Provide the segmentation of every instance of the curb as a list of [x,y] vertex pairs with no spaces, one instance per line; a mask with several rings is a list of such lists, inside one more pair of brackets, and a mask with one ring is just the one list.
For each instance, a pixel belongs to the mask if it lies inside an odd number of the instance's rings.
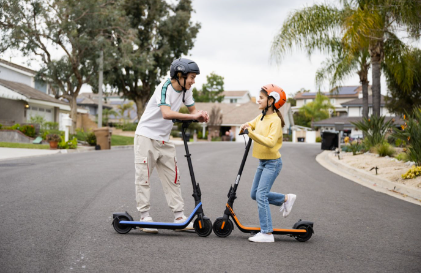
[[328,155],[333,152],[329,151],[324,151],[318,155],[317,154],[316,160],[318,163],[330,171],[350,180],[376,191],[384,193],[389,195],[421,206],[421,189],[406,186],[402,184],[396,183],[380,177],[371,174],[353,167],[347,165],[337,160]]

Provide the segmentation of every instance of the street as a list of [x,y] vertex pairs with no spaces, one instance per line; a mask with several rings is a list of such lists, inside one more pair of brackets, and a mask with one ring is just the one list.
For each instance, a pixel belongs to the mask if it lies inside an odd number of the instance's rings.
[[[307,242],[301,243],[290,237],[277,235],[274,243],[252,243],[247,240],[249,234],[241,233],[236,226],[228,238],[219,238],[213,233],[208,237],[202,238],[193,233],[168,230],[160,230],[158,234],[145,234],[136,229],[125,235],[117,234],[111,225],[113,212],[128,211],[137,221],[139,217],[135,205],[134,162],[132,149],[128,149],[52,155],[40,157],[0,161],[0,272],[292,272],[421,272],[421,207],[371,190],[326,170],[314,160],[320,151],[320,145],[285,143],[281,149],[283,168],[272,189],[276,192],[297,194],[297,199],[289,218],[283,218],[277,207],[271,206],[273,226],[279,228],[289,228],[300,219],[314,222],[315,235]],[[204,212],[213,221],[223,214],[229,188],[235,180],[244,150],[244,143],[197,143],[189,146],[196,178],[201,187]],[[243,225],[258,226],[257,203],[250,198],[249,191],[258,162],[250,152],[237,193],[234,210]],[[151,177],[151,215],[155,221],[173,221],[173,215],[167,204],[155,169]],[[189,215],[194,206],[191,183],[183,146],[177,146],[177,156],[185,205],[185,214]]]

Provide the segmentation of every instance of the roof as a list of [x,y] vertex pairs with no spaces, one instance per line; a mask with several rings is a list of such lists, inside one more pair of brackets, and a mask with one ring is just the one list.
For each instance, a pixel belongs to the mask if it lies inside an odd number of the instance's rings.
[[57,103],[65,105],[69,105],[66,103],[48,95],[36,89],[24,84],[0,79],[0,85],[1,85],[12,90],[17,93],[21,94],[29,99],[39,100],[48,102]]
[[3,59],[0,59],[0,64],[4,64],[17,69],[30,73],[35,75],[38,72],[36,71],[23,66],[7,61]]
[[[363,106],[363,100],[362,98],[358,98],[358,99],[351,100],[341,104],[343,106]],[[385,105],[385,103],[384,97],[382,94],[381,97],[380,105],[383,106]],[[372,104],[372,96],[368,96],[368,105],[371,106]]]
[[210,114],[213,107],[219,107],[222,112],[222,125],[240,125],[253,119],[257,117],[261,112],[256,104],[257,103],[249,102],[242,104],[237,104],[215,103],[204,103],[196,102],[195,105],[196,109],[206,111]]
[[226,97],[242,97],[250,92],[246,91],[225,91],[221,94],[224,95]]
[[[335,98],[358,98],[359,94],[362,90],[362,86],[340,86],[342,87],[337,87],[333,89],[329,92],[322,92],[320,93],[328,97]],[[296,94],[294,98],[297,99],[314,99],[316,96],[318,92],[301,92]],[[370,90],[371,86],[369,86]]]
[[[348,127],[353,127],[355,126],[350,123],[353,122],[357,122],[362,121],[363,117],[334,117],[312,123],[314,127],[328,126],[335,126],[335,123],[344,123],[344,126]],[[399,117],[385,117],[385,121],[390,121],[388,120],[394,119],[395,126],[396,125],[403,125],[404,121]]]

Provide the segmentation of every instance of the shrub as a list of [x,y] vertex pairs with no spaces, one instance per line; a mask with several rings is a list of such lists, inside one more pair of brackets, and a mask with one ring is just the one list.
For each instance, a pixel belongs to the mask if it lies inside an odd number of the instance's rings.
[[365,138],[364,143],[366,148],[369,149],[379,144],[382,144],[385,138],[387,132],[393,122],[393,118],[387,122],[384,121],[386,117],[382,116],[378,116],[374,115],[370,119],[365,118],[360,122],[350,122],[358,129],[362,131],[366,137]]
[[408,150],[408,154],[410,161],[415,162],[416,166],[421,166],[421,108],[418,109],[414,110],[413,115],[408,117],[404,116],[405,124],[406,125],[402,125],[401,130],[394,127],[394,136],[399,139],[405,142]]
[[406,146],[406,145],[405,141],[404,141],[400,139],[396,139],[395,142],[395,146],[398,147],[402,147]]
[[22,133],[30,137],[35,137],[36,131],[35,133],[35,129],[33,125],[22,125],[24,126],[20,126],[19,129]]
[[390,144],[395,144],[396,140],[394,136],[393,135],[389,135],[387,138],[387,142]]
[[221,137],[212,137],[211,141],[221,141]]
[[0,129],[2,129],[2,124],[0,124]]
[[52,134],[47,134],[45,139],[48,141],[52,141],[57,142],[61,141],[61,138],[59,134],[51,133]]
[[30,123],[36,124],[40,124],[39,125],[42,131],[44,129],[44,125],[46,121],[44,117],[40,115],[34,115],[36,116],[31,116],[30,119]]
[[404,153],[399,153],[395,158],[398,160],[405,162],[409,161],[409,157],[407,153],[403,152]]
[[388,156],[390,157],[394,155],[395,151],[390,145],[389,143],[385,142],[384,143],[378,144],[375,149],[376,151],[381,157]]
[[416,177],[421,175],[421,166],[417,167],[414,166],[410,169],[404,174],[402,176],[403,179],[412,179]]
[[363,147],[358,141],[352,141],[354,142],[350,143],[349,148],[351,152],[352,152],[354,156],[355,154],[356,156],[357,152],[362,152],[360,151],[364,148]]
[[131,123],[126,123],[122,125],[121,128],[124,131],[136,131],[137,127],[137,124]]
[[45,130],[59,130],[59,124],[56,122],[45,122],[43,128]]
[[11,130],[19,130],[20,126],[20,124],[16,123],[18,124],[15,124],[9,128],[11,128]]
[[75,138],[72,139],[66,142],[64,139],[60,140],[62,141],[58,143],[58,148],[61,149],[76,149],[77,147],[77,139]]
[[319,143],[323,140],[322,139],[319,135],[317,138],[316,136],[316,142]]
[[97,142],[95,134],[92,132],[91,132],[87,134],[86,137],[86,142],[91,146],[95,146]]
[[208,135],[208,131],[206,129],[205,133],[205,137],[203,137],[202,129],[201,131],[200,129],[198,132],[198,139],[207,139]]

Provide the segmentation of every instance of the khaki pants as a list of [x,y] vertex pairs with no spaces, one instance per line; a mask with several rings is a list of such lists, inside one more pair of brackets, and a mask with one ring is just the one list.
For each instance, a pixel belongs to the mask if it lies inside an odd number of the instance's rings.
[[177,164],[175,145],[172,143],[155,140],[139,135],[135,135],[134,143],[135,163],[135,179],[136,195],[137,209],[141,212],[149,211],[150,207],[150,176],[154,168],[156,167],[165,195],[168,204],[173,212],[179,212],[184,210],[184,202],[181,194],[180,181],[180,176]]

